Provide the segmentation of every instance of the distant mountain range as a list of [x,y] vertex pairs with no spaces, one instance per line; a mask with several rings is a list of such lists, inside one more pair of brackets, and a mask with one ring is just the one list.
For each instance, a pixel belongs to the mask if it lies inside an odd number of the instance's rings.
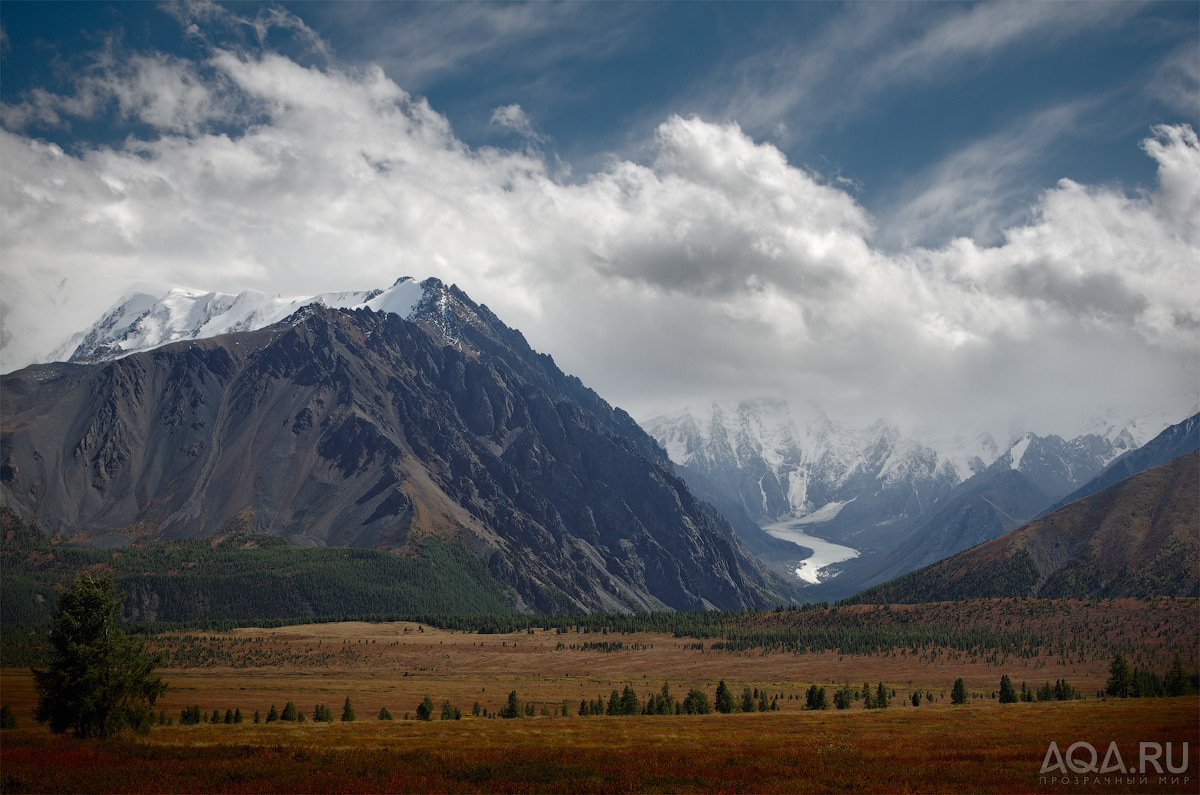
[[753,550],[783,575],[807,554],[797,546],[768,545],[760,539],[762,528],[788,526],[859,551],[857,556],[821,570],[821,582],[806,589],[813,597],[836,599],[946,557],[1018,527],[1144,443],[1166,423],[1153,419],[1120,423],[1107,416],[1094,423],[1094,431],[1071,439],[1027,433],[998,443],[992,433],[980,432],[929,439],[911,437],[881,421],[860,428],[832,421],[819,407],[809,404],[795,410],[783,400],[758,399],[696,411],[686,410],[645,420],[642,425],[660,443],[696,494],[720,507]]
[[1200,597],[1200,452],[1195,449],[1070,503],[1019,528],[955,556],[860,593],[851,602],[906,603],[996,597]]
[[130,296],[73,344],[72,363],[37,365],[2,377],[0,496],[15,513],[69,543],[117,547],[172,539],[281,536],[298,545],[371,547],[415,555],[421,538],[435,537],[476,554],[516,608],[546,611],[738,608],[766,606],[782,586],[747,550],[721,514],[694,497],[655,442],[628,417],[529,347],[524,338],[452,285],[403,278],[386,291],[322,296],[297,308],[298,299],[173,292],[161,298]]

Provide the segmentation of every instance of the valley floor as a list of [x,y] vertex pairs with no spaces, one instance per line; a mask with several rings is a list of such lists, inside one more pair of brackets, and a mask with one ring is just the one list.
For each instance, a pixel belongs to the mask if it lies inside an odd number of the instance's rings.
[[[161,672],[171,687],[158,705],[174,725],[156,726],[149,734],[102,742],[56,737],[31,721],[36,695],[28,668],[0,670],[0,696],[17,717],[19,727],[0,734],[0,792],[655,792],[716,791],[777,792],[1195,792],[1200,781],[1200,698],[1101,699],[1114,642],[1135,663],[1161,673],[1183,639],[1196,637],[1196,600],[1067,603],[1003,601],[914,607],[847,607],[803,613],[758,614],[738,620],[747,631],[793,630],[828,622],[861,625],[865,634],[896,627],[992,624],[1044,639],[1018,653],[903,643],[860,654],[756,648],[731,652],[716,638],[676,637],[670,634],[525,630],[504,634],[481,634],[403,622],[321,624],[158,635],[148,641],[169,660]],[[605,700],[628,685],[643,700],[667,685],[677,700],[696,687],[712,696],[723,678],[740,704],[744,687],[769,695],[778,711],[690,716],[578,716],[581,701]],[[1180,773],[1144,774],[1041,772],[1051,741],[1064,752],[1074,743],[1090,743],[1098,752],[1097,769],[1114,741],[1126,766],[1138,765],[1140,743],[1172,743],[1169,759]],[[884,686],[892,695],[888,709],[804,710],[805,696],[811,685],[824,686],[829,697],[842,684]],[[995,696],[1002,675],[1035,688],[1063,678],[1084,695],[1081,701],[999,704]],[[240,709],[245,723],[179,726],[180,711],[193,704],[206,714]],[[427,694],[437,708],[446,700],[464,714],[461,721],[409,720]],[[494,716],[513,690],[536,717],[508,720],[472,717],[473,708]],[[323,703],[338,718],[348,697],[357,715],[353,723],[314,724],[313,707]],[[310,719],[302,723],[252,723],[290,701]],[[967,688],[968,704],[950,705],[951,685],[961,676]],[[1197,667],[1195,643],[1181,648],[1189,671]],[[919,708],[911,705],[914,690],[922,693]],[[383,706],[395,720],[377,720]]]
[[[39,728],[5,730],[0,755],[3,792],[1008,792],[1196,792],[1198,732],[1196,698],[1005,705],[934,706],[927,709],[657,717],[615,717],[435,722],[366,720],[353,723],[162,727],[145,737],[93,743],[54,736]],[[1051,740],[1063,751],[1075,742],[1088,742],[1102,754],[1115,741],[1126,764],[1136,764],[1139,742],[1172,742],[1174,766],[1181,766],[1180,745],[1186,742],[1189,756],[1184,774],[1117,775],[1040,773]]]

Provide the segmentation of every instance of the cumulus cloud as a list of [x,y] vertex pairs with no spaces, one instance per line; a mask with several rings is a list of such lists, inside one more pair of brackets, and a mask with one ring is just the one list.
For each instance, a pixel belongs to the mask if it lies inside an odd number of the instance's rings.
[[[840,184],[790,164],[776,146],[750,138],[738,124],[673,115],[661,122],[642,160],[616,159],[589,176],[565,183],[539,151],[465,146],[442,115],[377,69],[303,64],[274,50],[210,46],[200,61],[149,55],[96,68],[70,96],[35,95],[6,111],[0,142],[0,234],[4,240],[3,370],[27,364],[98,315],[133,282],[149,280],[226,291],[252,288],[294,295],[386,285],[400,275],[435,275],[458,284],[611,400],[638,414],[716,397],[768,392],[815,399],[838,413],[926,419],[1035,407],[1043,419],[1107,394],[1153,406],[1196,386],[1197,360],[1200,147],[1190,126],[1159,126],[1144,146],[1159,165],[1159,186],[1139,195],[1063,181],[1037,198],[1031,222],[1010,227],[995,246],[962,237],[942,247],[883,251],[871,243],[875,221]],[[28,135],[18,120],[99,113],[99,103],[154,129],[155,137],[68,152]],[[494,122],[537,133],[518,106],[497,108]]]

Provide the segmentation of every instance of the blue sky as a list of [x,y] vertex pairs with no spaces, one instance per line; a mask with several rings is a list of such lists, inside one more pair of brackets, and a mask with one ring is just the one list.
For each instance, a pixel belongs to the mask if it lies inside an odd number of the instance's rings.
[[[39,4],[6,1],[1,7],[0,99],[3,103],[5,370],[38,357],[141,279],[229,292],[249,288],[295,294],[384,284],[401,274],[452,279],[615,402],[637,414],[754,391],[812,398],[852,413],[931,420],[956,407],[1002,414],[1013,401],[995,396],[1002,385],[1049,378],[1053,396],[1014,420],[1051,426],[1103,387],[1115,402],[1146,408],[1179,401],[1196,387],[1198,309],[1195,130],[1200,128],[1200,6],[1194,3],[634,3]],[[1118,364],[1138,387],[1098,376],[1103,364]],[[349,178],[356,156],[375,164],[373,176]]]

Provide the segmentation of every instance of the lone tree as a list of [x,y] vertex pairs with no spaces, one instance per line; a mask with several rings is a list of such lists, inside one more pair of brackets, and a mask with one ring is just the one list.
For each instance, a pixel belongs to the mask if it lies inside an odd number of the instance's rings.
[[345,700],[341,717],[341,722],[352,722],[356,720],[355,713],[348,695]]
[[956,679],[953,685],[951,695],[951,702],[956,705],[965,704],[967,700],[967,694],[964,681],[961,677]]
[[109,737],[127,728],[145,733],[153,722],[155,701],[168,687],[153,671],[160,659],[145,653],[141,643],[127,638],[119,623],[119,609],[123,596],[116,589],[112,579],[85,572],[77,577],[62,595],[49,637],[51,648],[48,669],[33,671],[38,697],[34,717],[56,733],[72,732],[78,737]]

